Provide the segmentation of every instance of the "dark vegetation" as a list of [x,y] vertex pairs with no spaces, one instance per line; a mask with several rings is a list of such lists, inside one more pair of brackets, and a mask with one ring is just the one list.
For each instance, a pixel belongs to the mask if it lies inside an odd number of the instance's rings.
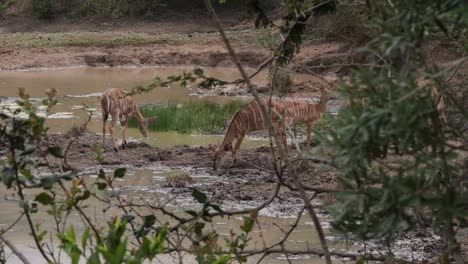
[[[77,18],[84,18],[88,17],[113,19],[118,18],[134,18],[154,20],[160,19],[160,16],[165,16],[168,12],[176,15],[180,12],[184,12],[188,15],[195,14],[201,14],[205,12],[203,0],[106,0],[85,0],[81,1],[59,0],[1,0],[0,10],[3,10],[10,6],[14,5],[18,6],[20,12],[36,16],[45,19],[50,19],[65,16]],[[217,8],[220,8],[225,11],[243,11],[247,10],[246,6],[254,6],[253,1],[247,0],[235,0],[233,1],[227,1],[223,4],[216,3]],[[261,1],[260,5],[269,9],[277,7],[276,1]]]

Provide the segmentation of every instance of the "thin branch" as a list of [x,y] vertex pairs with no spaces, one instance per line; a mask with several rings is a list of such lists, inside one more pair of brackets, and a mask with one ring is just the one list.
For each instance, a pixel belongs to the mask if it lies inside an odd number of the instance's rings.
[[30,263],[26,257],[22,254],[20,250],[15,247],[12,243],[3,237],[4,236],[0,234],[0,240],[2,240],[10,249],[22,262],[26,264],[30,264]]
[[278,148],[281,156],[282,160],[286,160],[286,155],[285,151],[281,145],[279,137],[274,133],[275,129],[274,130],[273,122],[266,106],[262,101],[255,86],[253,86],[248,76],[243,67],[240,63],[240,61],[233,48],[229,40],[226,35],[217,15],[212,5],[211,0],[204,0],[205,5],[212,20],[220,33],[222,39],[230,55],[232,60],[238,69],[241,75],[249,89],[251,94],[253,95],[262,112],[263,116],[266,117],[268,128],[269,135],[273,137]]
[[0,236],[4,234],[10,230],[12,228],[21,220],[25,213],[23,211],[20,216],[11,224],[6,228],[1,230],[0,232]]
[[323,230],[317,215],[314,210],[314,209],[310,203],[306,193],[297,173],[297,167],[293,169],[292,173],[293,179],[299,191],[299,193],[304,202],[305,205],[304,205],[308,212],[313,222],[319,238],[327,264],[332,264],[330,254]]
[[[12,157],[15,179],[18,190],[17,191],[22,203],[26,204],[27,205],[23,206],[23,211],[27,219],[28,224],[31,231],[31,235],[32,235],[36,245],[41,254],[45,260],[49,263],[51,262],[50,258],[47,255],[42,247],[42,246],[38,238],[35,227],[30,214],[29,211],[29,207],[26,200],[23,192],[22,185],[19,179],[18,170],[19,167],[16,160],[17,160],[15,150],[16,149],[12,148],[11,151],[13,158]],[[10,142],[10,146],[14,146],[14,142]]]

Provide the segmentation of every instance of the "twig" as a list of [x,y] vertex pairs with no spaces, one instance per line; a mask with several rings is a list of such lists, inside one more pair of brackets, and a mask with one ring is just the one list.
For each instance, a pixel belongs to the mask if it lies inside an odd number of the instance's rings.
[[2,235],[9,231],[12,228],[19,222],[24,215],[26,213],[22,212],[20,216],[11,224],[7,228],[3,229],[0,231],[0,235]]
[[286,160],[286,155],[285,151],[282,146],[279,138],[274,131],[275,131],[271,117],[266,106],[262,101],[256,89],[252,84],[248,76],[243,67],[240,63],[240,61],[235,52],[223,29],[215,11],[211,3],[211,0],[204,0],[205,5],[212,20],[220,33],[222,39],[230,55],[232,60],[238,69],[241,75],[249,89],[251,94],[253,95],[262,112],[263,116],[266,117],[268,128],[269,135],[273,137],[278,147],[282,160]]
[[316,231],[320,241],[327,264],[332,264],[330,254],[327,243],[326,242],[324,233],[317,215],[314,210],[314,209],[311,205],[309,200],[305,192],[304,187],[300,181],[299,177],[297,173],[296,166],[293,170],[293,179],[299,191],[299,193],[304,202],[305,205],[304,205],[307,210],[308,211],[311,218],[314,223]]
[[20,250],[15,247],[12,243],[3,237],[4,236],[0,234],[0,240],[2,240],[10,249],[22,262],[26,264],[30,264],[30,263],[26,257],[22,254]]
[[[27,219],[28,224],[31,231],[31,235],[32,235],[36,245],[41,254],[45,260],[49,263],[51,262],[50,258],[47,255],[42,247],[42,246],[38,238],[31,216],[29,212],[29,206],[24,206],[23,211]],[[23,203],[27,204],[27,202],[24,195],[22,185],[19,179],[18,170],[19,167],[17,163],[16,153],[14,148],[11,148],[11,151],[14,171],[15,179],[16,184],[18,189],[17,192],[20,198]],[[10,142],[10,146],[14,146],[15,142]]]

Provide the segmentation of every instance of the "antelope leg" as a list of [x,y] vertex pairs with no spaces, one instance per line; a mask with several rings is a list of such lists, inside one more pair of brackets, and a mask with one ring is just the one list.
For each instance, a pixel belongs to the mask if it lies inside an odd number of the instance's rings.
[[237,162],[238,155],[238,151],[242,142],[243,138],[244,140],[245,134],[243,134],[236,140],[236,144],[234,148],[233,148],[234,164],[238,163]]

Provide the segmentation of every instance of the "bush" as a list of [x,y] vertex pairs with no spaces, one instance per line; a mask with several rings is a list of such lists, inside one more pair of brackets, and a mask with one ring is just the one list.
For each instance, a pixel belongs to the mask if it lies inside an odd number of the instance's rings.
[[52,2],[51,0],[32,0],[31,4],[32,2],[33,13],[40,18],[48,19],[53,17],[54,13],[53,9]]
[[285,94],[290,92],[290,89],[293,83],[292,77],[291,76],[285,68],[277,66],[278,65],[272,65],[269,70],[269,75],[268,75],[273,91],[274,91],[280,94]]
[[315,38],[329,40],[340,40],[353,41],[367,34],[369,31],[368,27],[367,12],[364,5],[359,5],[355,4],[351,5],[344,5],[344,4],[339,7],[335,13],[324,15],[310,20],[307,26],[306,36],[309,35]]

